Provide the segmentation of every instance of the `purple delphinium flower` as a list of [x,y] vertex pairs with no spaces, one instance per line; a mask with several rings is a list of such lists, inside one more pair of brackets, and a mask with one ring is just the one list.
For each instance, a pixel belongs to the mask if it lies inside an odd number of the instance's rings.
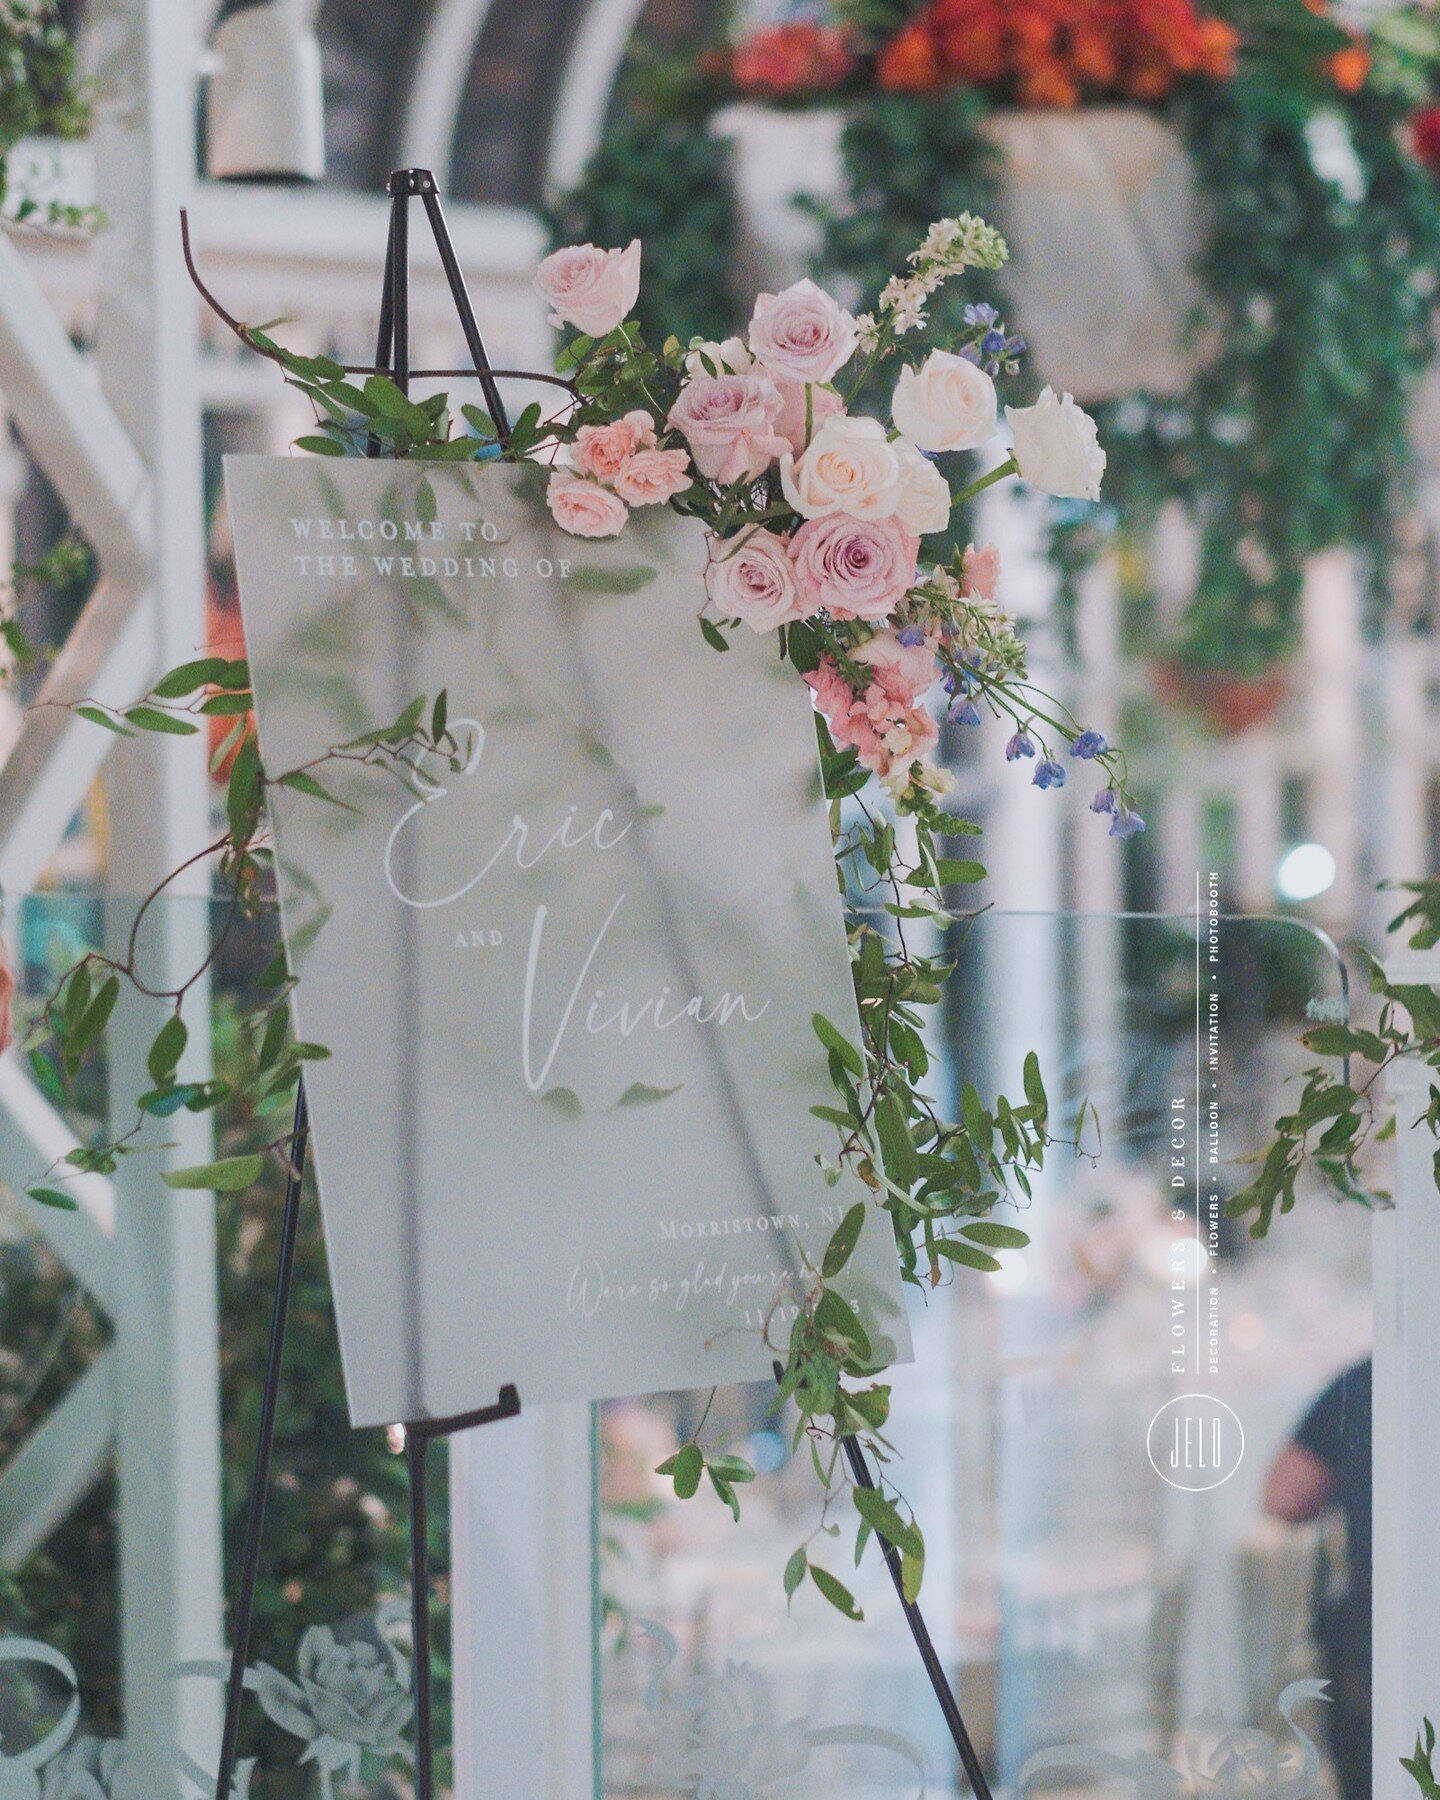
[[1094,758],[1108,749],[1107,741],[1101,733],[1092,729],[1088,729],[1081,732],[1072,745],[1070,753],[1074,757],[1088,760]]
[[960,354],[962,358],[978,366],[982,360],[980,350],[974,345],[966,345],[961,349]]
[[954,722],[968,726],[979,726],[982,721],[981,715],[973,700],[963,698],[957,700],[950,709],[949,718]]
[[1037,754],[1035,745],[1025,728],[1019,728],[1012,736],[1006,745],[1005,754],[1006,760],[1012,762],[1020,758],[1032,758]]
[[925,643],[925,633],[921,627],[912,624],[904,628],[897,634],[898,642],[907,647],[917,647]]
[[1137,812],[1122,806],[1116,811],[1109,830],[1109,835],[1125,841],[1145,830],[1145,821]]
[[1014,358],[1024,353],[1028,347],[1026,338],[1019,334],[1011,334],[1005,341],[1004,347],[1007,357]]
[[1053,759],[1047,758],[1039,762],[1032,778],[1032,784],[1042,789],[1064,786],[1067,777],[1063,765]]
[[994,326],[999,316],[994,306],[984,302],[967,304],[964,314],[966,323],[972,326]]
[[1098,791],[1090,804],[1090,810],[1097,814],[1115,814],[1117,807],[1117,798],[1115,792],[1112,788],[1107,787]]
[[1006,348],[1006,339],[1003,332],[995,329],[988,330],[981,341],[980,349],[989,356],[997,356]]

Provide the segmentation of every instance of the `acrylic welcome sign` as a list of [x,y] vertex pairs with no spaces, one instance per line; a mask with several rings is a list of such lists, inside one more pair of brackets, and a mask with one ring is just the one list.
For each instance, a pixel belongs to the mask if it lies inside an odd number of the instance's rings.
[[[832,1092],[812,1017],[821,1013],[857,1042],[859,1032],[807,690],[768,642],[743,634],[720,656],[700,636],[704,531],[664,509],[637,512],[623,539],[598,543],[561,535],[543,505],[544,472],[535,468],[235,457],[226,469],[264,764],[272,777],[308,764],[344,808],[292,788],[271,788],[280,889],[302,1035],[332,1052],[307,1072],[317,1165],[352,1415],[357,1424],[451,1415],[489,1404],[506,1381],[527,1401],[586,1398],[767,1377],[812,1266],[847,1208],[868,1194],[849,1174],[830,1186],[818,1160],[835,1152],[834,1130],[809,1113]],[[874,1205],[842,1286],[882,1347],[909,1354],[890,1220]],[[328,753],[445,690],[453,758],[414,755],[414,772]]]

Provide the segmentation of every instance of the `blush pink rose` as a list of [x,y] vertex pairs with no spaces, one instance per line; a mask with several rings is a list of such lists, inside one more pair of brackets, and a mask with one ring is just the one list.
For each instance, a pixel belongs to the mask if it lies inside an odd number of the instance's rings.
[[[781,396],[782,403],[776,426],[778,435],[786,440],[790,450],[797,457],[802,455],[810,441],[826,419],[843,413],[845,409],[842,397],[831,388],[775,375],[774,382]],[[809,436],[807,436],[807,387],[809,396]]]
[[3,940],[0,940],[0,1053],[9,1048],[15,1038],[14,1019],[14,1002],[17,984],[14,968]]
[[742,479],[758,479],[778,457],[789,452],[791,446],[776,428],[783,401],[773,381],[762,371],[754,370],[739,374],[695,376],[686,383],[668,417],[668,423],[688,440],[696,467],[705,478],[727,485]]
[[618,537],[628,520],[628,508],[619,496],[596,482],[566,470],[557,470],[551,477],[546,494],[547,504],[558,525],[569,534],[589,538]]
[[966,592],[984,601],[993,603],[997,597],[1001,572],[999,548],[991,543],[977,547],[972,544],[966,548],[963,559],[963,570]]
[[890,613],[915,583],[919,540],[893,517],[881,520],[859,520],[844,514],[834,514],[802,523],[791,541],[791,557],[807,614],[824,608],[837,618],[881,619]]
[[631,507],[664,503],[694,485],[689,453],[683,449],[646,448],[636,452],[624,463],[615,476],[612,484],[615,493]]
[[757,360],[773,374],[813,383],[829,381],[852,356],[860,338],[856,321],[827,293],[807,277],[777,295],[761,294],[757,299],[748,334],[749,347]]
[[585,425],[578,429],[573,447],[574,465],[581,473],[601,482],[612,482],[627,460],[637,452],[654,447],[656,440],[655,425],[649,414],[641,410],[636,410],[604,425]]
[[750,533],[737,547],[722,540],[711,542],[711,558],[706,571],[706,589],[711,601],[723,616],[740,618],[759,634],[805,616],[787,548],[787,537],[764,529]]
[[851,653],[854,661],[868,667],[887,695],[907,708],[911,707],[935,686],[942,672],[936,660],[936,638],[931,637],[915,645],[904,644],[892,630],[880,631]]
[[623,250],[605,250],[589,244],[558,249],[540,263],[534,281],[535,288],[552,309],[550,322],[556,326],[568,324],[591,336],[602,337],[617,327],[632,311],[638,298],[642,246],[637,238]]

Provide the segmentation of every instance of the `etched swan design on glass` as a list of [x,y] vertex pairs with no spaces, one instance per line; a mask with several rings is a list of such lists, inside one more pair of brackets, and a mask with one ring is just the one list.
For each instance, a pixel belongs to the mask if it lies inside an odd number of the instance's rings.
[[1323,1759],[1314,1741],[1294,1716],[1301,1702],[1328,1700],[1326,1681],[1304,1680],[1287,1685],[1276,1706],[1294,1741],[1286,1746],[1261,1729],[1231,1726],[1216,1712],[1201,1714],[1183,1735],[1184,1773],[1159,1758],[1144,1754],[1127,1758],[1081,1746],[1062,1746],[1035,1753],[1021,1768],[1015,1800],[1044,1793],[1033,1784],[1044,1774],[1091,1774],[1125,1787],[1136,1800],[1317,1800]]

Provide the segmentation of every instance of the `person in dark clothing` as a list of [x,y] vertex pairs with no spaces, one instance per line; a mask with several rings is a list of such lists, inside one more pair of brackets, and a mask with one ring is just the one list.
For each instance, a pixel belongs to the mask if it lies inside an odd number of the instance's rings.
[[1316,1593],[1315,1632],[1331,1685],[1327,1721],[1331,1748],[1344,1800],[1371,1800],[1372,1626],[1372,1497],[1371,1430],[1372,1363],[1368,1358],[1338,1377],[1317,1399],[1270,1470],[1264,1492],[1264,1508],[1272,1516],[1295,1524],[1315,1519],[1332,1508],[1340,1512],[1345,1527],[1346,1567],[1340,1572],[1322,1559]]

